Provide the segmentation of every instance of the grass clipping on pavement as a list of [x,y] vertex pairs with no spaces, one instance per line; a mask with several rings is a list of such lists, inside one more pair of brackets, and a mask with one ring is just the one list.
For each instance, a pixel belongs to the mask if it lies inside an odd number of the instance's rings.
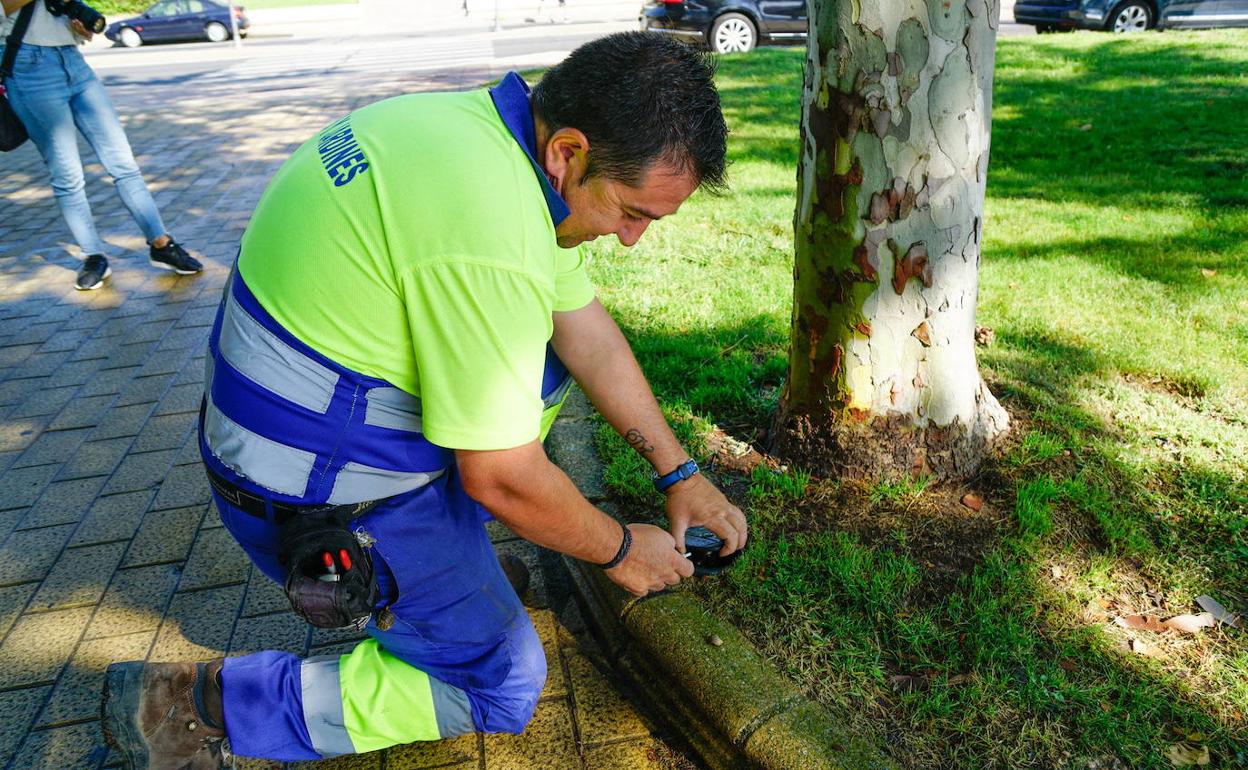
[[[1154,625],[1173,616],[1201,613],[1195,598],[1209,594],[1234,612],[1248,613],[1248,129],[1248,31],[1122,35],[1089,34],[1002,39],[998,51],[979,322],[995,331],[993,344],[979,348],[981,369],[1013,418],[1012,436],[1001,457],[964,485],[865,485],[811,477],[797,468],[711,471],[751,516],[753,538],[748,552],[727,576],[695,586],[718,613],[733,620],[778,667],[858,730],[874,735],[905,767],[1168,767],[1210,762],[1219,767],[1248,765],[1248,632],[1219,624],[1175,630]],[[719,80],[731,132],[731,192],[723,198],[698,195],[631,249],[595,243],[591,269],[602,298],[624,328],[681,438],[722,460],[745,456],[772,415],[784,377],[792,291],[792,225],[803,51],[773,49],[722,59]],[[611,488],[637,510],[663,514],[645,467],[605,425],[598,434]]]

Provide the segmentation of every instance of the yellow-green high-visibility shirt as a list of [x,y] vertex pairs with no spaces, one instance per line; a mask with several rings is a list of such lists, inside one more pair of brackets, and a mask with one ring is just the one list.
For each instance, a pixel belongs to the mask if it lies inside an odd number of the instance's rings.
[[366,106],[337,121],[300,147],[280,168],[263,195],[243,237],[238,267],[244,281],[265,309],[290,333],[329,359],[368,376],[380,378],[420,398],[424,436],[447,448],[485,450],[515,447],[538,438],[542,412],[541,387],[547,345],[552,333],[552,312],[579,309],[594,299],[581,251],[558,248],[554,228],[567,209],[535,166],[527,85],[511,73],[493,90],[405,95]]

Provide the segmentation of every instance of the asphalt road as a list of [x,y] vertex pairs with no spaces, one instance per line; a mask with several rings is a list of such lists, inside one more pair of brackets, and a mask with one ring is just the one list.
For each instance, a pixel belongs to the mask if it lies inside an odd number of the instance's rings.
[[[257,26],[239,49],[229,42],[217,44],[202,42],[150,45],[135,49],[112,47],[102,38],[95,40],[85,51],[91,65],[109,86],[210,82],[215,83],[256,84],[303,75],[311,77],[348,73],[430,72],[480,64],[506,64],[510,66],[541,66],[553,63],[582,43],[613,31],[636,28],[636,23],[623,21],[591,23],[518,25],[497,30],[482,27],[430,29],[397,26],[386,30],[350,22],[324,21]],[[1011,0],[1002,3],[1000,37],[1035,33],[1032,27],[1014,24]]]

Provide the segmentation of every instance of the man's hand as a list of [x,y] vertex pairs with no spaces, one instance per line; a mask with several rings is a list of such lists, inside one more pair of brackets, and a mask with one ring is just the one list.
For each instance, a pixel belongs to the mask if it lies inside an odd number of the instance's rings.
[[693,564],[677,550],[675,541],[669,533],[656,526],[644,524],[632,524],[628,527],[632,535],[632,545],[627,556],[618,566],[605,571],[608,577],[635,596],[641,597],[652,591],[659,591],[679,583],[682,578],[693,574]]
[[666,506],[675,547],[683,553],[685,531],[692,526],[703,526],[711,530],[725,542],[719,554],[725,556],[745,547],[748,535],[748,526],[743,512],[730,502],[712,483],[699,473],[677,483],[668,489]]
[[70,20],[70,29],[76,37],[89,42],[93,37],[93,33],[82,25],[82,23],[77,19]]

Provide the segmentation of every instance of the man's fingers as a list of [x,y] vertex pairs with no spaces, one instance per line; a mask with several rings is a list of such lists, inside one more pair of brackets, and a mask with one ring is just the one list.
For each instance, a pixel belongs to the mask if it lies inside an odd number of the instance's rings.
[[729,525],[733,528],[735,536],[731,550],[721,551],[723,555],[744,549],[746,545],[748,537],[748,526],[744,514],[735,506],[731,506],[726,516]]
[[676,563],[676,572],[680,577],[685,578],[692,576],[694,572],[694,566],[691,560],[680,555],[677,565]]
[[685,551],[685,534],[689,523],[683,520],[673,521],[670,532],[675,541],[675,546],[676,550],[683,554]]

